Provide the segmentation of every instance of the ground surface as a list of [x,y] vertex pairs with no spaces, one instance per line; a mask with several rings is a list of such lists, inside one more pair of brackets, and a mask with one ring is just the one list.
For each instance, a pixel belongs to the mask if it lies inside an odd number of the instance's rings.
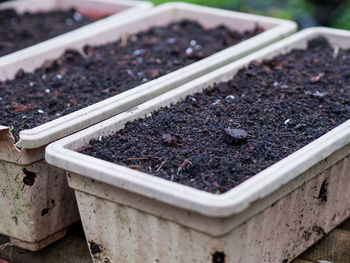
[[[21,249],[8,247],[4,249],[0,250],[0,259],[8,260],[11,263],[88,263],[92,263],[84,236],[80,225],[76,224],[73,228],[72,226],[67,237],[46,248],[39,252],[27,252]],[[350,219],[339,227],[331,232],[324,238],[311,248],[304,253],[296,260],[292,263],[350,263]],[[0,235],[0,247],[9,240],[5,237]]]

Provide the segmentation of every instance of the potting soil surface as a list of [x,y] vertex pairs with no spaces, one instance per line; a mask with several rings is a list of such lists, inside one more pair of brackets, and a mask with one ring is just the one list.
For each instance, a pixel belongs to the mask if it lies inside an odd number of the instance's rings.
[[57,36],[75,29],[92,22],[93,20],[86,17],[73,9],[68,11],[61,11],[57,10],[48,12],[31,13],[27,12],[23,14],[19,14],[13,9],[0,10],[0,56],[2,56]]
[[241,69],[231,81],[214,85],[203,92],[188,97],[175,105],[155,111],[151,116],[128,123],[124,129],[111,136],[92,141],[81,152],[173,181],[213,193],[223,193],[314,140],[350,118],[350,50],[345,50],[330,46],[325,38],[318,38],[310,41],[306,50],[296,49],[287,54],[278,56],[272,59],[261,62],[252,62],[248,67]]
[[182,21],[163,27],[156,27],[113,43],[97,47],[85,47],[84,55],[72,50],[68,51],[58,60],[48,63],[33,73],[18,72],[15,80],[8,81],[0,83],[0,125],[10,126],[14,135],[18,139],[19,130],[32,128],[97,102],[115,95],[192,63],[262,32],[261,28],[257,27],[250,31],[239,32],[231,30],[223,26],[211,29],[204,29],[197,23],[189,21]]

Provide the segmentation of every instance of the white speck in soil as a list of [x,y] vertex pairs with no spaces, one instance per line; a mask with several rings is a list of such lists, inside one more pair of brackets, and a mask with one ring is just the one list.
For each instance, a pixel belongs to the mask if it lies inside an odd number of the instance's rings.
[[191,40],[190,43],[191,46],[196,46],[197,45],[197,41],[195,40]]
[[289,124],[291,120],[290,119],[286,119],[284,122],[285,125]]
[[99,136],[98,140],[101,141],[102,141],[102,136]]
[[37,111],[39,114],[43,114],[45,112],[41,109],[37,109],[39,110]]
[[228,100],[234,100],[235,98],[235,96],[233,95],[228,95],[228,97],[227,95],[225,99]]
[[328,95],[328,92],[323,92],[317,91],[311,94],[313,95],[311,96],[315,97],[322,98]]
[[127,74],[132,77],[134,76],[133,72],[131,70],[127,69]]
[[197,101],[195,98],[191,97],[190,98],[191,100],[195,102]]
[[63,76],[59,74],[58,73],[55,77],[60,80],[64,77]]
[[165,41],[170,45],[172,45],[176,43],[177,41],[177,39],[175,38],[169,38]]
[[81,13],[75,12],[73,15],[74,20],[77,21],[81,21],[82,19],[82,15],[80,14]]
[[222,101],[218,100],[215,100],[213,104],[213,105],[217,105]]
[[29,86],[32,87],[34,86],[34,82],[29,82]]
[[65,24],[68,26],[72,26],[74,23],[73,19],[68,18],[67,20],[66,18]]
[[16,26],[18,22],[19,21],[15,18],[12,18],[10,21],[10,22],[12,26]]
[[186,49],[186,54],[189,55],[193,53],[193,48],[191,47]]
[[50,92],[51,94],[51,90],[47,88],[46,90],[45,88],[45,93],[49,94]]
[[144,54],[146,51],[143,49],[138,49],[140,50],[135,50],[133,53],[134,56],[138,56]]
[[278,82],[276,80],[273,84],[274,87],[278,86]]
[[46,80],[47,78],[46,74],[43,74],[41,77],[42,80]]

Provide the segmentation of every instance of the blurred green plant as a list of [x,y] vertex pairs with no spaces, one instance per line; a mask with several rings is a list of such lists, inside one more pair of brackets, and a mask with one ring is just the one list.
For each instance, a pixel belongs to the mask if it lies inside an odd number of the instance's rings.
[[[235,6],[238,3],[242,1],[240,0],[184,0],[180,1],[183,2],[201,5],[216,7],[224,8],[225,7]],[[169,2],[179,2],[179,0],[150,0],[156,5],[157,5]]]
[[349,0],[347,4],[341,5],[333,11],[330,18],[332,22],[331,25],[333,27],[350,30],[350,2]]
[[[323,25],[346,29],[350,30],[350,0],[287,0],[283,1],[277,0],[183,0],[183,2],[209,6],[236,10],[263,15],[271,16],[286,19],[298,20],[302,27],[306,26]],[[150,0],[157,5],[169,2],[175,2],[180,0]]]

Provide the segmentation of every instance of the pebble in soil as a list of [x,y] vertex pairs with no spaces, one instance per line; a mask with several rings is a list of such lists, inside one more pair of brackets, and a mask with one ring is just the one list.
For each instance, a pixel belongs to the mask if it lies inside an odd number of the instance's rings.
[[205,29],[195,22],[185,20],[173,23],[165,27],[157,27],[130,37],[117,42],[97,47],[85,47],[85,56],[72,50],[68,51],[58,60],[48,63],[33,73],[18,72],[15,80],[7,81],[0,83],[0,125],[10,126],[15,137],[17,139],[20,130],[32,128],[127,90],[192,63],[262,32],[262,29],[258,26],[250,31],[233,31],[223,26],[210,29]]
[[200,93],[190,96],[175,105],[153,112],[151,116],[128,123],[123,130],[101,140],[93,140],[80,152],[129,167],[136,167],[144,172],[199,189],[214,193],[226,192],[252,176],[304,146],[344,122],[350,118],[350,50],[345,50],[330,46],[324,38],[310,40],[307,50],[296,49],[287,54],[277,56],[271,60],[260,62],[253,62],[245,68],[241,69],[231,81],[215,85]]
[[54,10],[56,11],[32,13],[27,12],[23,14],[19,14],[13,9],[7,9],[3,10],[0,10],[0,26],[1,30],[0,39],[0,56],[2,56],[33,45],[78,28],[92,22],[93,20],[81,14],[77,11],[73,9],[66,11]]

